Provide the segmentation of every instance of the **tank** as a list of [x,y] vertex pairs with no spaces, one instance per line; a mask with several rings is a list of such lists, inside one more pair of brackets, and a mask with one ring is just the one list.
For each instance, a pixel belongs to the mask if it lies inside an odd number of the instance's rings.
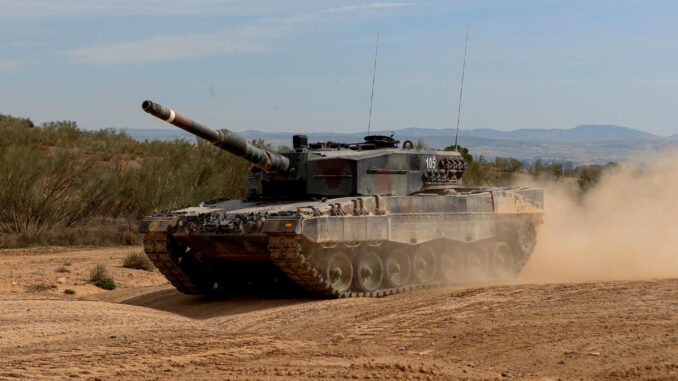
[[239,294],[260,290],[287,293],[301,292],[314,297],[383,296],[418,288],[450,284],[470,284],[511,280],[520,273],[535,247],[537,236],[536,227],[543,222],[543,189],[521,187],[464,187],[461,179],[467,165],[459,152],[415,149],[411,141],[401,143],[392,136],[370,135],[361,143],[309,142],[305,135],[293,136],[293,152],[278,154],[254,147],[239,135],[227,129],[214,130],[149,100],[142,103],[143,110],[248,161],[245,198],[232,200],[224,198],[202,202],[197,206],[160,211],[142,219],[139,230],[144,236],[144,249],[149,258],[176,288],[185,294],[208,295]]

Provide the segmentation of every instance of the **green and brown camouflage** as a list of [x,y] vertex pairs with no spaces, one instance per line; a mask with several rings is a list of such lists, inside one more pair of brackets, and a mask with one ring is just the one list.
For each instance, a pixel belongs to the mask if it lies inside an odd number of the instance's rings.
[[397,148],[398,141],[389,136],[368,136],[365,142],[356,144],[326,143],[308,144],[305,135],[295,136],[294,151],[283,154],[272,153],[249,144],[243,137],[227,129],[214,130],[156,103],[147,100],[142,103],[143,110],[157,117],[210,142],[220,148],[252,162],[247,179],[247,196],[249,200],[262,199],[307,199],[315,197],[328,197],[382,195],[410,195],[423,192],[435,192],[446,189],[451,185],[458,185],[466,165],[460,154],[452,151],[419,151]]
[[284,284],[319,297],[366,295],[376,296],[444,283],[470,283],[510,279],[520,273],[536,244],[536,226],[543,222],[543,190],[518,187],[492,188],[463,187],[460,180],[467,165],[458,152],[413,149],[412,142],[401,144],[390,136],[369,135],[364,142],[352,144],[328,142],[308,143],[304,135],[296,135],[293,140],[293,152],[277,154],[250,145],[240,136],[226,129],[216,131],[155,103],[146,100],[142,106],[144,111],[209,141],[220,148],[249,160],[245,200],[216,199],[194,207],[162,211],[144,219],[140,226],[147,254],[165,276],[180,290],[189,294],[238,293],[251,286],[278,290]]

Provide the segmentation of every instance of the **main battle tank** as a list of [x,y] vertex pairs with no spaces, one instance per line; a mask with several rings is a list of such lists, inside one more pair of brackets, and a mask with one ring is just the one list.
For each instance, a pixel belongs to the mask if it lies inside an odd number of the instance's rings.
[[370,135],[361,143],[350,144],[327,142],[309,143],[304,135],[293,136],[293,152],[277,154],[252,146],[242,137],[226,129],[214,130],[147,99],[142,105],[144,111],[209,141],[216,146],[249,161],[246,182],[246,198],[237,200],[221,199],[202,202],[199,206],[157,212],[141,221],[139,230],[144,236],[144,248],[147,255],[174,286],[184,293],[206,295],[250,292],[254,290],[297,290],[316,297],[379,296],[442,284],[470,284],[514,279],[523,268],[536,244],[536,226],[543,222],[543,190],[518,187],[486,188],[461,186],[461,177],[467,165],[459,152],[416,150],[409,140],[400,145],[392,136]]

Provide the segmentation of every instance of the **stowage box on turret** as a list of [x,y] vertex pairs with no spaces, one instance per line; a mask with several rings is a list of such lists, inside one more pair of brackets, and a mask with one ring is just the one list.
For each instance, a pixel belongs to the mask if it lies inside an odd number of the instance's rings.
[[536,226],[543,221],[543,190],[518,187],[484,188],[462,186],[461,178],[467,165],[459,153],[447,151],[415,150],[410,140],[401,144],[390,136],[370,135],[361,143],[309,143],[304,135],[293,136],[293,152],[277,154],[252,146],[242,137],[226,129],[213,130],[148,99],[141,104],[144,111],[209,141],[216,146],[249,161],[244,200],[207,200],[198,206],[155,213],[142,221],[139,230],[143,233],[145,253],[177,289],[188,294],[242,293],[252,288],[297,289],[317,297],[381,296],[416,288],[449,283],[463,284],[514,279],[522,269],[536,245]]

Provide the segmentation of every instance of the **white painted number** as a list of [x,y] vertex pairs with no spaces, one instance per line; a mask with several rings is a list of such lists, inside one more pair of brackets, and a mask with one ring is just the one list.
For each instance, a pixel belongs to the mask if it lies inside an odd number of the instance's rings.
[[435,157],[427,157],[425,161],[426,161],[427,170],[428,169],[435,169],[436,167],[436,161]]

